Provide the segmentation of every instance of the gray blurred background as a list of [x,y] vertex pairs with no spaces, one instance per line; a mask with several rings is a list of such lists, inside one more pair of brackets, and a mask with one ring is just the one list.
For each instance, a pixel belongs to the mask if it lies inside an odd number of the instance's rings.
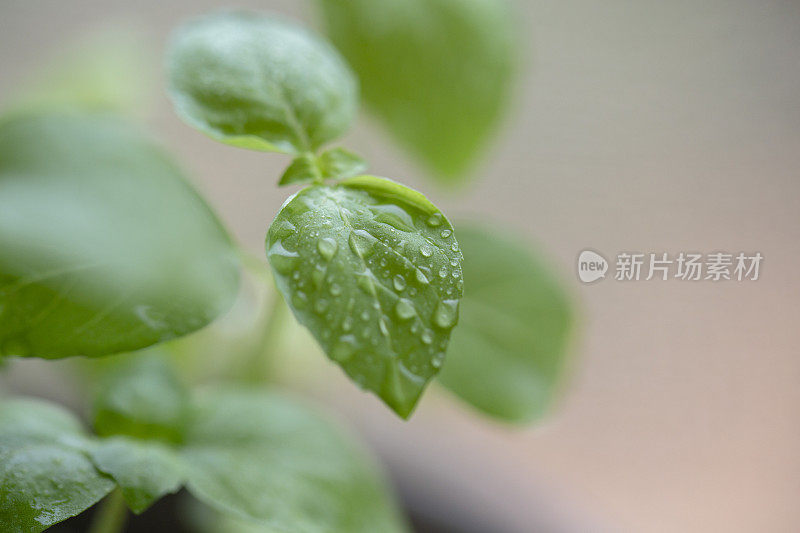
[[[374,173],[401,179],[427,192],[447,213],[487,217],[511,225],[547,253],[580,304],[575,371],[559,405],[545,422],[531,429],[516,429],[487,422],[439,391],[427,396],[410,423],[401,423],[374,399],[345,386],[338,372],[316,394],[333,398],[387,460],[400,481],[419,501],[455,501],[445,512],[484,512],[498,517],[509,531],[792,532],[800,530],[800,332],[800,223],[800,3],[796,0],[631,0],[542,2],[518,1],[520,31],[526,44],[526,69],[504,129],[470,186],[456,194],[435,187],[367,115],[343,143],[367,157]],[[309,3],[292,1],[137,0],[0,0],[0,97],[6,97],[58,48],[108,24],[135,27],[147,38],[141,45],[152,61],[155,112],[147,116],[150,127],[172,149],[238,238],[253,251],[262,255],[265,230],[288,192],[274,187],[287,158],[231,148],[212,141],[179,122],[163,92],[160,58],[169,30],[186,17],[217,7],[239,6],[280,11],[316,24]],[[619,252],[760,251],[765,258],[758,282],[601,282],[583,287],[575,276],[576,255],[587,246],[612,258]]]

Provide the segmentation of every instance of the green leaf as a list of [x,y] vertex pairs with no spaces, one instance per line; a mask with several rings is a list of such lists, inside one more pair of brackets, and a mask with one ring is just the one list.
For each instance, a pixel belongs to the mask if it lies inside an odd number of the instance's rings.
[[356,446],[334,425],[305,408],[283,397],[274,394],[220,389],[207,392],[198,398],[194,424],[183,453],[187,465],[188,489],[193,495],[214,508],[241,518],[258,520],[266,527],[297,533],[330,531],[354,533],[399,532],[404,529],[379,474],[360,448]]
[[279,180],[280,186],[298,183],[319,182],[330,179],[342,179],[352,177],[363,172],[367,169],[367,164],[362,158],[342,148],[336,148],[325,152],[318,157],[310,153],[303,154],[295,158]]
[[353,121],[357,107],[358,91],[355,79],[345,62],[329,44],[294,23],[254,13],[240,12],[219,12],[195,20],[185,25],[175,34],[168,56],[170,91],[177,112],[186,122],[217,140],[240,147],[297,154],[315,150],[324,143],[341,135]]
[[125,435],[141,439],[156,439],[177,444],[183,440],[185,428],[191,411],[188,393],[165,362],[165,357],[136,355],[122,363],[103,379],[94,402],[94,429],[99,436],[118,435]]
[[175,450],[161,443],[150,441],[143,441],[125,437],[113,437],[99,442],[90,449],[91,459],[99,470],[113,478],[121,489],[125,500],[130,509],[137,514],[141,513],[164,495],[176,492],[183,483],[183,465]]
[[345,180],[338,186],[311,186],[301,191],[286,203],[270,227],[267,240],[267,253],[278,286],[300,323],[309,329],[331,359],[337,362],[359,385],[376,393],[403,418],[409,416],[428,382],[441,366],[451,330],[458,320],[458,302],[462,294],[461,255],[450,223],[438,209],[420,193],[387,179],[364,176]]
[[19,115],[0,123],[0,341],[0,354],[57,358],[75,355],[97,356],[131,351],[198,330],[229,308],[237,292],[239,281],[238,260],[231,241],[217,219],[167,156],[136,128],[106,116],[69,113]]
[[219,388],[205,391],[193,399],[184,443],[175,445],[123,436],[92,438],[85,436],[77,420],[59,408],[36,400],[0,400],[0,531],[38,532],[91,506],[118,485],[130,509],[139,514],[165,494],[177,491],[184,484],[201,501],[240,520],[253,521],[255,530],[297,532],[345,531],[349,533],[400,532],[405,530],[381,474],[365,452],[337,427],[326,419],[276,393]]
[[486,145],[498,123],[509,97],[516,68],[515,45],[512,16],[505,0],[318,0],[329,36],[358,75],[364,100],[394,136],[444,181],[459,182]]
[[305,153],[295,158],[283,174],[279,180],[279,186],[289,185],[299,183],[308,183],[314,181],[322,181],[322,176],[316,156],[310,153]]
[[32,533],[39,532],[54,524],[76,515],[93,505],[113,489],[113,482],[98,472],[84,452],[85,438],[77,420],[68,413],[44,402],[32,400],[5,400],[0,400],[0,531]]
[[533,253],[525,243],[508,235],[508,230],[465,224],[459,226],[459,241],[464,253],[464,275],[469,287],[461,305],[460,327],[454,331],[447,360],[439,378],[444,385],[479,410],[498,419],[515,422],[527,421],[542,415],[553,398],[567,363],[567,350],[572,323],[572,312],[569,299],[559,281],[539,256]]

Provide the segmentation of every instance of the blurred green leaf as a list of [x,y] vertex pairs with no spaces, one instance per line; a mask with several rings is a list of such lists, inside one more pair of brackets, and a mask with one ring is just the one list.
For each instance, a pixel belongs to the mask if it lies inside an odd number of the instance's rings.
[[172,161],[141,132],[121,121],[98,115],[63,113],[16,115],[0,123],[0,330],[0,354],[54,358],[76,355],[98,356],[138,349],[200,329],[229,308],[237,292],[239,283],[238,259],[229,237],[207,205],[188,184]]
[[66,411],[45,402],[34,400],[15,400],[1,399],[0,404],[0,532],[37,533],[54,524],[76,515],[93,505],[113,489],[114,483],[96,470],[84,451],[86,439],[78,421]]
[[341,135],[350,125],[356,113],[358,91],[354,76],[333,47],[294,23],[254,13],[240,12],[220,12],[200,18],[185,25],[176,32],[168,56],[170,91],[177,112],[187,123],[220,141],[245,148],[297,154],[316,150],[319,146]]
[[198,398],[193,426],[183,453],[187,466],[188,488],[193,495],[214,508],[241,518],[259,520],[265,527],[296,533],[313,533],[325,531],[355,533],[388,533],[405,531],[379,473],[364,450],[358,447],[333,424],[306,408],[282,396],[263,392],[219,389],[205,393]]
[[138,514],[144,511],[164,495],[176,492],[183,485],[183,465],[176,451],[170,447],[155,441],[145,441],[124,437],[112,437],[99,441],[90,448],[90,456],[96,467],[102,472],[112,477],[119,487],[129,508]]
[[[85,436],[77,420],[58,407],[34,400],[0,400],[0,531],[38,532],[53,524],[80,513],[112,490],[116,481],[129,507],[139,514],[162,496],[186,485],[190,493],[217,510],[258,526],[255,530],[306,533],[332,531],[354,533],[399,532],[406,531],[379,469],[367,453],[335,424],[305,407],[277,393],[218,387],[195,396],[184,442],[176,445],[124,436],[97,438]],[[130,379],[139,380],[135,372]]]
[[483,412],[499,419],[515,422],[526,421],[540,416],[551,401],[567,363],[567,348],[572,322],[572,312],[569,300],[558,280],[538,255],[533,253],[527,244],[510,236],[507,230],[467,224],[458,226],[459,239],[464,255],[463,273],[468,287],[461,304],[460,325],[454,332],[440,379],[443,384],[464,400]]
[[95,400],[93,418],[95,431],[99,436],[125,435],[141,439],[155,439],[179,444],[183,439],[190,412],[189,395],[167,364],[164,357],[133,354],[115,368],[101,380]]
[[304,189],[287,202],[270,227],[267,242],[267,253],[278,287],[300,323],[309,329],[329,357],[361,386],[374,392],[404,419],[409,416],[430,379],[439,371],[452,329],[458,320],[458,302],[462,292],[461,255],[450,223],[439,210],[420,193],[387,179],[362,176],[345,180],[338,186],[314,186]]
[[15,94],[7,106],[13,112],[29,112],[35,110],[75,107],[86,110],[112,112],[120,114],[138,114],[145,109],[151,90],[152,80],[144,36],[130,28],[116,27],[91,33],[77,42],[61,46]]
[[508,101],[516,66],[516,56],[512,16],[505,0],[318,0],[328,34],[358,75],[364,100],[399,142],[406,146],[443,181],[461,182],[493,132]]

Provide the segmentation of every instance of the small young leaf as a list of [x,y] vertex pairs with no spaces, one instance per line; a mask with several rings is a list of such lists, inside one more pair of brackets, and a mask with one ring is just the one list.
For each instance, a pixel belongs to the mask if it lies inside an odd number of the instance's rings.
[[289,185],[299,183],[308,183],[322,180],[321,168],[319,168],[318,161],[315,155],[310,153],[305,153],[295,158],[290,165],[282,175],[279,181],[279,186]]
[[281,186],[290,184],[316,182],[331,179],[342,179],[352,177],[365,171],[367,167],[366,162],[355,154],[341,148],[336,148],[325,152],[318,157],[310,153],[303,154],[295,158],[279,180]]
[[342,148],[336,148],[324,152],[319,158],[319,165],[322,171],[323,178],[328,179],[340,179],[349,178],[363,173],[367,168],[367,163],[359,156]]
[[508,100],[516,66],[513,20],[505,0],[318,0],[329,36],[358,75],[365,101],[398,140],[408,148],[440,178],[452,182],[460,181],[484,147],[498,122]]
[[566,366],[566,355],[572,322],[572,313],[568,297],[543,260],[525,244],[507,236],[508,232],[501,229],[459,224],[459,241],[464,252],[464,274],[470,287],[461,303],[461,326],[454,331],[447,360],[439,378],[443,384],[467,402],[487,414],[506,421],[521,422],[541,416],[550,403]]
[[100,384],[94,403],[94,429],[99,436],[125,435],[139,439],[155,439],[173,443],[181,443],[190,411],[188,392],[182,386],[172,371],[165,362],[163,357],[148,354],[144,355],[125,356],[130,358],[111,372]]
[[172,161],[135,127],[105,116],[64,112],[13,116],[0,123],[0,354],[57,358],[76,355],[95,356],[131,351],[195,331],[226,311],[235,298],[239,283],[238,257],[228,235],[207,205],[188,184]]
[[267,253],[278,286],[299,321],[310,330],[330,358],[336,362],[360,385],[376,393],[402,417],[408,418],[425,386],[441,366],[451,330],[458,320],[458,302],[462,294],[461,253],[449,222],[438,209],[420,193],[387,179],[364,176],[345,180],[338,186],[312,186],[302,190],[286,203],[270,227],[267,242]]
[[341,135],[353,120],[357,105],[357,84],[350,70],[334,48],[321,39],[293,23],[254,13],[238,12],[222,12],[209,15],[188,23],[175,34],[168,57],[171,96],[178,113],[186,122],[214,138],[226,143],[246,148],[298,154],[315,150],[321,145]]
[[302,406],[276,394],[218,389],[199,396],[193,425],[183,453],[187,465],[188,489],[197,498],[222,512],[247,519],[259,521],[266,531],[276,530],[297,533],[315,533],[323,531],[357,533],[397,533],[405,530],[379,473],[365,453],[333,424]]
[[90,456],[97,469],[113,478],[122,491],[125,500],[129,508],[135,513],[140,514],[164,495],[176,492],[183,483],[183,465],[178,455],[172,448],[154,441],[145,441],[124,437],[113,437],[98,442],[90,448]]
[[37,533],[54,524],[76,515],[93,505],[113,489],[114,483],[96,470],[84,451],[86,440],[77,420],[68,413],[44,402],[33,400],[0,400],[0,532]]

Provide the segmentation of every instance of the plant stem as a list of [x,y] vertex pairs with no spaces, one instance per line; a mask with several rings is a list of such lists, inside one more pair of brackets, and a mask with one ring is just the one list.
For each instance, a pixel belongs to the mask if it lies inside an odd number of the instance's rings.
[[[264,356],[273,356],[282,334],[286,312],[285,304],[280,294],[275,291],[265,296],[265,302],[263,311],[265,318],[262,324],[261,335],[250,358],[244,364],[242,377],[243,381],[262,383],[270,378],[270,370]],[[243,262],[246,269],[269,290],[274,286],[267,265],[262,261],[243,251]]]
[[103,501],[99,510],[94,518],[90,529],[90,533],[121,533],[127,520],[127,507],[121,490],[116,487]]

